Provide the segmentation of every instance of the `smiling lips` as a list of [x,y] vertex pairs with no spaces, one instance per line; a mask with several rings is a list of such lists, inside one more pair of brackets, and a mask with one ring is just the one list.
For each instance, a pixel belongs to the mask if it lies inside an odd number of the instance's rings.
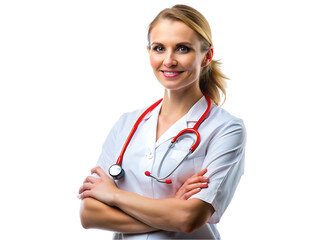
[[162,70],[161,72],[163,73],[164,77],[169,78],[174,78],[178,76],[184,72],[182,71],[166,71]]

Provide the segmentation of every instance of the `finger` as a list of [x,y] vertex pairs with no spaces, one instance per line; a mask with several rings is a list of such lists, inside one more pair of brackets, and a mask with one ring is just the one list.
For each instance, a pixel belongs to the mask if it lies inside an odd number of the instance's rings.
[[92,193],[90,190],[87,190],[78,195],[78,198],[82,200],[85,198],[90,197],[91,197]]
[[207,171],[207,169],[202,169],[202,170],[198,172],[193,175],[192,176],[192,177],[199,176],[203,176]]
[[188,179],[187,180],[184,184],[189,185],[194,183],[203,182],[209,182],[209,178],[202,176],[195,176],[193,177],[192,177]]
[[201,188],[206,188],[208,187],[208,183],[206,182],[204,183],[198,183],[192,184],[185,186],[184,191],[184,192],[188,192],[194,189]]
[[175,195],[175,198],[182,198],[182,196],[186,194],[188,192],[192,191],[192,190],[200,188],[200,189],[209,187],[207,182],[201,183],[203,182],[198,182],[194,184],[184,184],[178,191]]
[[95,173],[102,178],[104,178],[108,177],[107,175],[101,167],[98,166],[96,167],[91,170],[91,174],[94,174]]
[[206,167],[205,169],[203,169],[199,172],[194,175],[198,176],[203,176],[207,171]]
[[183,194],[179,191],[175,194],[174,198],[181,199],[182,199]]
[[182,196],[182,199],[187,200],[192,196],[201,191],[201,188],[197,188],[195,189],[194,189],[186,193]]
[[90,183],[94,183],[93,184],[97,182],[98,178],[92,176],[88,176],[84,181],[83,183],[88,183],[86,182]]
[[80,194],[85,191],[87,190],[91,190],[93,186],[93,184],[91,183],[84,183],[79,189],[79,194]]

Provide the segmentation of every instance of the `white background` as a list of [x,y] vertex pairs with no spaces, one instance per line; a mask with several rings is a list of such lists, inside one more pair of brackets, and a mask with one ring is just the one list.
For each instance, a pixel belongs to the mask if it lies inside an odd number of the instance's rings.
[[[111,232],[82,229],[79,220],[79,201],[76,197],[79,186],[95,164],[100,153],[102,144],[110,129],[121,113],[149,105],[163,95],[163,90],[154,77],[148,61],[146,46],[146,32],[148,24],[161,9],[175,5],[176,1],[90,1],[84,0],[30,1],[2,0],[0,4],[0,154],[1,173],[0,202],[1,239],[111,239]],[[248,133],[246,170],[233,200],[218,226],[223,239],[237,240],[250,239],[336,239],[335,146],[335,97],[336,63],[335,8],[331,1],[291,0],[272,1],[268,0],[258,0],[198,1],[178,1],[189,4],[203,13],[212,27],[216,59],[222,59],[224,73],[230,78],[227,101],[224,107],[233,114],[244,119]]]

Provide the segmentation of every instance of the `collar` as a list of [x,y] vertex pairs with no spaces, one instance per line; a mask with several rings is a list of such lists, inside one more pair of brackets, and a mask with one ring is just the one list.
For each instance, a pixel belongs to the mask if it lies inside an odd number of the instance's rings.
[[[205,97],[204,96],[196,102],[191,108],[186,115],[186,119],[187,123],[190,122],[194,122],[196,123],[200,118],[203,114],[208,106],[207,102]],[[194,127],[192,126],[187,126],[190,127]]]
[[[207,102],[204,96],[194,104],[185,116],[184,116],[175,123],[160,137],[156,143],[156,147],[157,147],[166,141],[173,138],[183,129],[193,127],[194,125],[199,119],[207,108]],[[156,129],[157,125],[158,117],[162,104],[161,102],[155,109],[147,114],[144,118],[144,120],[150,120],[155,127],[154,129],[153,127],[153,134],[147,134],[152,136],[149,137],[151,138],[156,138]]]
[[[162,100],[161,103],[154,109],[148,113],[147,114],[143,119],[144,120],[149,120],[147,119],[151,118],[151,116],[158,116],[159,113],[161,109],[162,105]],[[144,112],[146,108],[141,112]]]
[[[185,118],[186,124],[189,122],[194,122],[196,123],[202,115],[206,109],[207,107],[207,102],[204,96],[196,102],[191,108],[185,116],[181,118]],[[155,109],[147,114],[143,119],[143,120],[147,120],[153,116],[158,115],[160,111],[162,106],[162,101]]]

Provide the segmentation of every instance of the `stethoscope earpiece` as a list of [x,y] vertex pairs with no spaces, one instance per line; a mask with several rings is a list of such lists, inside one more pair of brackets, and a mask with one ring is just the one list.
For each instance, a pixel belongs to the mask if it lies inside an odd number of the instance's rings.
[[166,184],[171,184],[173,182],[169,179],[168,179],[166,180],[165,181]]
[[154,178],[156,180],[161,183],[171,184],[172,182],[172,180],[170,179],[162,180],[164,179],[159,179],[155,177],[152,175],[151,174],[149,171],[146,171],[145,174],[146,176]]

